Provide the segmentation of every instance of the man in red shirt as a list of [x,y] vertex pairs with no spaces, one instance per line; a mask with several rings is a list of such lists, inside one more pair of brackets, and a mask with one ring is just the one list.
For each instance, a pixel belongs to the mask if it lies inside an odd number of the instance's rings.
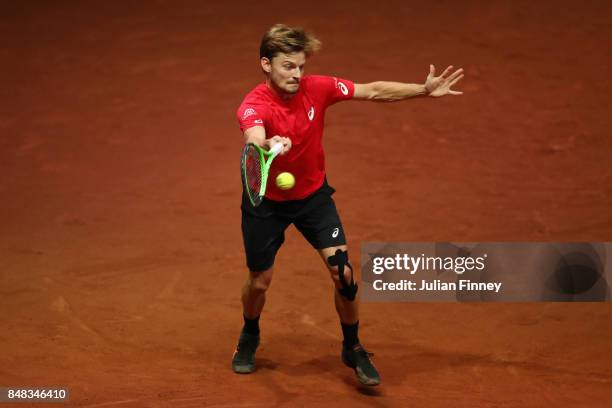
[[412,84],[382,81],[356,85],[349,80],[326,76],[304,75],[304,67],[307,58],[319,49],[320,43],[315,37],[301,29],[278,24],[272,27],[263,37],[260,48],[260,63],[267,80],[250,91],[238,109],[237,116],[246,143],[254,143],[268,149],[276,143],[282,143],[283,148],[270,169],[269,180],[274,180],[280,172],[291,172],[295,177],[295,186],[287,190],[279,189],[274,182],[269,182],[263,203],[255,209],[243,193],[242,207],[242,231],[249,275],[242,292],[244,325],[232,361],[232,369],[238,373],[249,373],[255,371],[255,351],[259,344],[259,318],[265,302],[265,294],[271,282],[275,255],[284,241],[284,231],[292,223],[319,253],[330,273],[335,286],[335,304],[340,320],[344,339],[341,354],[342,361],[354,370],[360,382],[367,385],[380,384],[380,376],[358,338],[359,321],[357,287],[349,260],[344,232],[332,196],[335,190],[327,184],[322,138],[326,108],[342,100],[397,101],[420,95],[438,96],[462,94],[449,88],[463,77],[462,68],[451,73],[453,67],[449,66],[440,76],[435,76],[435,68],[431,65],[425,84]]

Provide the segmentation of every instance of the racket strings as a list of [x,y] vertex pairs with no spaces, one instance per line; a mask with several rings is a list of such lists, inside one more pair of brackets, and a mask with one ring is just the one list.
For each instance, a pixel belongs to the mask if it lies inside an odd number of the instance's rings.
[[259,152],[252,146],[247,149],[245,157],[246,185],[248,192],[252,199],[256,199],[259,195],[262,183],[262,179],[261,158]]

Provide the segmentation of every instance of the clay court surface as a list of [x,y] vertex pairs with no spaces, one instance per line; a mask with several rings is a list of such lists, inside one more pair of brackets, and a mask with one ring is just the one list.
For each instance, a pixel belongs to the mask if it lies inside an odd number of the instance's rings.
[[277,259],[275,277],[262,318],[262,344],[258,352],[259,370],[252,376],[238,376],[231,372],[230,361],[241,325],[240,289],[246,275],[240,230],[239,154],[242,142],[234,112],[245,94],[262,79],[258,66],[258,45],[265,28],[277,22],[308,27],[322,39],[324,48],[307,66],[308,73],[335,75],[359,82],[378,80],[423,82],[430,62],[441,68],[451,63],[466,70],[462,97],[424,98],[393,104],[346,102],[328,109],[325,139],[329,177],[356,262],[362,241],[612,241],[611,40],[610,7],[603,2],[379,2],[221,2],[37,2],[4,4],[0,24],[1,79],[0,122],[0,386],[67,386],[72,407],[226,407],[301,406],[526,407],[603,407],[612,397],[612,309],[609,303],[457,304],[363,303],[361,337],[382,374],[383,384],[374,390],[361,388],[339,358],[341,334],[332,300],[332,283],[319,257],[292,226]]

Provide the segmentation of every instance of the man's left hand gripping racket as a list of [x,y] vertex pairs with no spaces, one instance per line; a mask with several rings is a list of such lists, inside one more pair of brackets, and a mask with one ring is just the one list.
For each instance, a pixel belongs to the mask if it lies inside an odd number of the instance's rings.
[[269,170],[273,160],[283,149],[283,143],[276,143],[269,151],[263,149],[259,146],[252,143],[247,143],[242,150],[241,163],[241,172],[244,189],[252,205],[256,207],[260,205],[265,194]]

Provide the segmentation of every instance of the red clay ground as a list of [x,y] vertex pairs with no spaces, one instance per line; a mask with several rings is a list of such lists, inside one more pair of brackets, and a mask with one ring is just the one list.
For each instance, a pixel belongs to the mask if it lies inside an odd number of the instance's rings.
[[609,304],[363,304],[362,339],[374,352],[384,383],[374,391],[358,388],[352,373],[339,362],[339,329],[332,303],[331,283],[317,255],[292,228],[277,260],[277,273],[262,320],[263,340],[259,353],[260,370],[253,376],[237,376],[230,371],[230,359],[241,324],[240,287],[246,275],[240,237],[238,155],[242,140],[233,114],[244,94],[262,79],[258,68],[258,42],[265,28],[277,22],[307,26],[324,41],[324,50],[309,62],[308,72],[342,76],[360,82],[379,80],[423,81],[430,63],[465,67],[464,96],[408,101],[396,104],[346,103],[330,108],[325,138],[329,179],[355,255],[362,241],[511,241],[612,240],[612,143],[609,112],[612,96],[610,7],[603,2],[495,2],[379,2],[225,3],[212,5],[201,2],[38,2],[4,5],[0,25],[2,87],[0,107],[1,224],[0,247],[0,386],[62,385],[71,389],[71,406],[89,407],[302,406],[505,406],[604,406],[612,397],[612,309]]

